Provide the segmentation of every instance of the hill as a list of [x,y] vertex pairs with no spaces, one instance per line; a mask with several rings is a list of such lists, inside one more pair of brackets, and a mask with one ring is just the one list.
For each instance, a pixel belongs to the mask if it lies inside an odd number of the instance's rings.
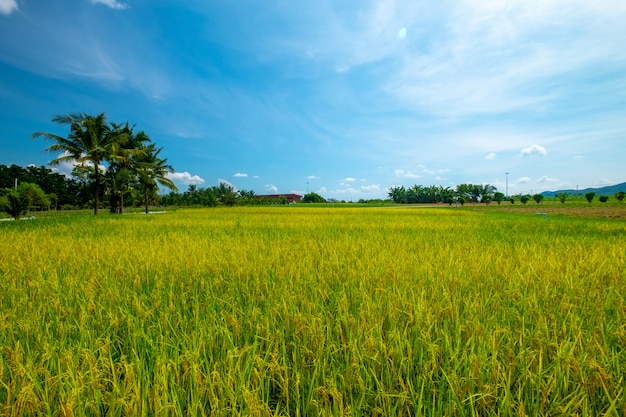
[[541,193],[546,197],[553,197],[560,193],[575,194],[583,195],[588,192],[594,192],[598,195],[604,195],[611,196],[620,191],[626,192],[626,182],[618,184],[604,187],[596,188],[588,188],[576,190],[575,189],[571,189],[552,191],[548,191]]

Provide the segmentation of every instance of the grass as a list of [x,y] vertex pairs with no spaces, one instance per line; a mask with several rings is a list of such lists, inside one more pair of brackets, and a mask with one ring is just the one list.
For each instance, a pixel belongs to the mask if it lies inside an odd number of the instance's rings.
[[0,224],[0,415],[342,415],[501,416],[538,415],[617,416],[626,414],[626,272],[626,224],[620,220],[578,218],[473,208],[401,209],[304,208],[300,206],[189,210],[150,216],[63,216]]

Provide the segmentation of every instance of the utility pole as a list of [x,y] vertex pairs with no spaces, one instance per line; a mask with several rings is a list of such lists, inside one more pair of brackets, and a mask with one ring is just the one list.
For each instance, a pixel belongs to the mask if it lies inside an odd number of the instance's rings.
[[507,171],[506,174],[506,190],[505,195],[508,199],[508,177],[509,173]]

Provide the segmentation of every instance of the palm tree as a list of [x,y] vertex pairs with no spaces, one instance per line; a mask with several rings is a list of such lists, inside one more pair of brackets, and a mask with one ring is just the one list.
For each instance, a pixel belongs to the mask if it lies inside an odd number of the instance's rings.
[[167,159],[162,159],[158,156],[163,148],[158,148],[152,143],[146,147],[140,148],[142,152],[135,154],[135,167],[134,169],[138,176],[139,181],[143,188],[145,204],[145,209],[146,215],[149,211],[149,204],[148,191],[155,188],[160,184],[174,191],[178,191],[178,189],[171,179],[167,178],[167,174],[174,171],[170,165],[167,165]]
[[109,155],[106,157],[109,163],[109,167],[107,171],[107,177],[110,187],[110,212],[122,214],[124,206],[124,193],[129,191],[129,185],[132,181],[136,173],[136,158],[141,156],[146,153],[146,148],[145,143],[151,141],[147,134],[142,131],[135,133],[133,128],[127,123],[119,125],[111,122],[111,133],[112,137]]
[[37,132],[32,135],[33,138],[42,138],[55,142],[45,150],[49,152],[60,153],[62,154],[58,157],[49,163],[56,166],[63,162],[77,162],[83,167],[89,164],[93,164],[94,174],[94,215],[98,215],[101,174],[101,168],[102,164],[110,154],[111,143],[114,137],[111,133],[104,111],[96,116],[92,116],[85,113],[76,113],[65,115],[57,115],[51,120],[57,124],[70,126],[70,134],[65,138],[51,133]]

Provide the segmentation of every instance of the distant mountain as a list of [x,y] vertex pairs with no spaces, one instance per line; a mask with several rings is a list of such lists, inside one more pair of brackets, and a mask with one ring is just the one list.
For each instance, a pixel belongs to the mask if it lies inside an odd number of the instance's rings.
[[576,194],[583,195],[588,192],[594,192],[598,195],[603,195],[612,196],[616,193],[620,191],[626,192],[626,182],[620,184],[609,186],[597,188],[588,188],[576,190],[572,189],[552,191],[548,191],[541,193],[546,197],[553,197],[561,193],[565,193],[574,195]]

